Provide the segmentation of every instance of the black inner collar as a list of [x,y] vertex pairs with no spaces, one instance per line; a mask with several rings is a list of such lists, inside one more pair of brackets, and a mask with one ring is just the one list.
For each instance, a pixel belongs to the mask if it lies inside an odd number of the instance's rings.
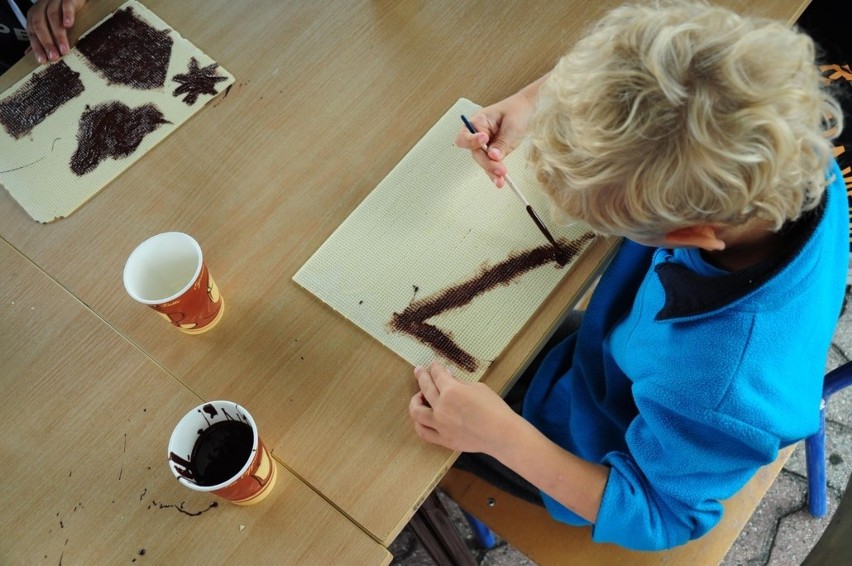
[[703,314],[723,307],[740,298],[763,284],[777,274],[799,254],[818,226],[825,212],[828,195],[826,190],[819,206],[803,214],[797,221],[786,223],[781,229],[788,242],[788,246],[784,253],[777,257],[761,262],[743,270],[719,276],[709,277],[700,275],[681,265],[671,262],[665,262],[656,266],[655,270],[665,290],[666,300],[664,307],[657,313],[655,320],[663,320]]

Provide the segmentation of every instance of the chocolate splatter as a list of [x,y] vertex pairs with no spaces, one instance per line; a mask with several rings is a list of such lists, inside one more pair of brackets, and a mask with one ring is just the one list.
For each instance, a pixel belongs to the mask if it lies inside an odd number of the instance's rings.
[[218,64],[214,63],[204,67],[200,68],[197,60],[193,56],[189,62],[188,73],[175,75],[171,80],[180,84],[173,92],[173,96],[177,97],[184,94],[183,102],[191,106],[197,101],[199,95],[204,94],[216,95],[218,91],[216,89],[216,83],[227,79],[228,77],[218,76],[216,72]]
[[15,93],[0,102],[0,122],[11,136],[17,139],[27,134],[65,103],[81,94],[85,89],[79,78],[80,74],[70,69],[63,61],[47,66],[43,71],[34,73],[28,81]]
[[120,482],[123,474],[123,463],[124,455],[126,452],[127,439],[127,435],[128,434],[124,433],[124,439],[122,457],[122,462],[119,475],[118,474],[118,479]]
[[133,109],[118,101],[111,101],[91,108],[87,106],[80,119],[77,137],[78,146],[70,161],[71,170],[79,177],[94,170],[100,162],[109,157],[116,159],[127,157],[134,152],[145,137],[163,124],[169,123],[157,107],[150,103]]
[[575,257],[595,236],[587,232],[574,241],[560,240],[558,249],[550,244],[544,245],[525,251],[514,253],[507,259],[491,267],[484,268],[474,277],[440,292],[411,303],[400,313],[394,313],[389,324],[392,330],[407,333],[435,350],[446,358],[467,371],[474,372],[478,366],[477,359],[457,345],[450,334],[425,321],[444,312],[465,306],[478,296],[500,285],[506,285],[519,276],[538,267],[555,262],[560,269]]
[[156,506],[160,509],[174,508],[181,513],[190,516],[198,516],[205,512],[210,510],[210,509],[218,507],[218,503],[215,501],[211,502],[207,508],[196,512],[192,512],[184,510],[183,507],[185,505],[185,501],[182,501],[179,505],[159,503],[152,499],[152,505]]
[[164,86],[170,58],[173,41],[169,34],[169,30],[157,30],[135,15],[132,7],[117,11],[100,25],[77,42],[77,48],[95,70],[102,73],[109,84],[121,84],[138,89],[152,89]]

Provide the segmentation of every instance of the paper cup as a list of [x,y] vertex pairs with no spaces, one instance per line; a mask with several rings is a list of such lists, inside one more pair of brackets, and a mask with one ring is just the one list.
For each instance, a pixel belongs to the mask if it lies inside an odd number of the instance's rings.
[[133,299],[149,306],[182,331],[191,334],[203,333],[215,326],[224,314],[224,301],[204,262],[200,246],[191,236],[178,232],[167,232],[152,237],[140,244],[129,256],[124,269],[123,278],[125,288]]
[[203,492],[211,492],[238,505],[252,505],[261,501],[271,492],[277,477],[277,468],[269,453],[260,439],[254,419],[244,408],[232,402],[219,400],[203,404],[190,411],[179,421],[170,438],[168,449],[168,466],[180,483],[193,490]]

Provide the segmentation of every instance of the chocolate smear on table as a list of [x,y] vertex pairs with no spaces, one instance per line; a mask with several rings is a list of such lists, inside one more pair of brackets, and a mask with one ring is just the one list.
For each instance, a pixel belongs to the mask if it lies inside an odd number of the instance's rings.
[[77,175],[81,176],[94,170],[106,158],[120,159],[128,156],[136,150],[144,138],[163,124],[169,123],[157,107],[150,103],[133,109],[118,101],[111,101],[92,107],[87,106],[80,119],[77,140],[78,146],[70,161],[71,170]]
[[78,41],[77,48],[95,70],[103,74],[109,84],[120,84],[139,89],[152,89],[164,86],[170,59],[173,42],[168,30],[157,30],[135,15],[132,6],[115,12],[101,24]]
[[529,250],[513,253],[505,260],[491,267],[485,267],[471,279],[457,284],[442,291],[412,302],[400,313],[394,313],[389,324],[392,330],[407,333],[428,346],[461,368],[469,372],[475,372],[478,366],[477,359],[455,343],[451,334],[425,321],[447,311],[462,307],[470,303],[476,297],[500,285],[507,285],[516,278],[536,268],[553,262],[560,268],[570,262],[595,236],[591,233],[585,233],[576,240],[570,241],[564,239],[558,240],[558,248],[550,244],[543,245]]
[[14,94],[0,101],[0,122],[11,136],[18,139],[27,134],[65,103],[81,94],[85,89],[80,79],[80,74],[70,69],[65,62],[61,61],[46,67],[43,71],[35,72]]
[[195,512],[184,510],[185,501],[181,501],[179,505],[172,504],[168,504],[154,500],[153,499],[148,507],[149,510],[153,506],[162,509],[166,509],[173,508],[185,515],[193,517],[199,516],[211,509],[218,507],[218,502],[214,501],[207,506],[208,507]]
[[198,61],[193,56],[189,62],[188,72],[185,74],[177,74],[171,80],[180,84],[173,92],[173,96],[178,97],[181,95],[185,95],[182,101],[188,105],[193,105],[201,94],[216,95],[218,92],[216,88],[216,83],[226,80],[227,77],[219,76],[216,71],[218,64],[213,63],[204,67],[199,67]]

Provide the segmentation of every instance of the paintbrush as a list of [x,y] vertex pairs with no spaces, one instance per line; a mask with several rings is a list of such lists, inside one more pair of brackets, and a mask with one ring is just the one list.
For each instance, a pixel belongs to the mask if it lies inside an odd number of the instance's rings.
[[[554,238],[548,230],[542,221],[523,194],[511,179],[507,172],[504,176],[505,181],[520,200],[525,207],[527,212],[533,220],[538,228],[547,239],[556,249],[561,257],[562,251]],[[462,121],[471,134],[479,133],[471,122],[463,114],[461,117]],[[480,147],[487,155],[488,147],[484,144]]]

